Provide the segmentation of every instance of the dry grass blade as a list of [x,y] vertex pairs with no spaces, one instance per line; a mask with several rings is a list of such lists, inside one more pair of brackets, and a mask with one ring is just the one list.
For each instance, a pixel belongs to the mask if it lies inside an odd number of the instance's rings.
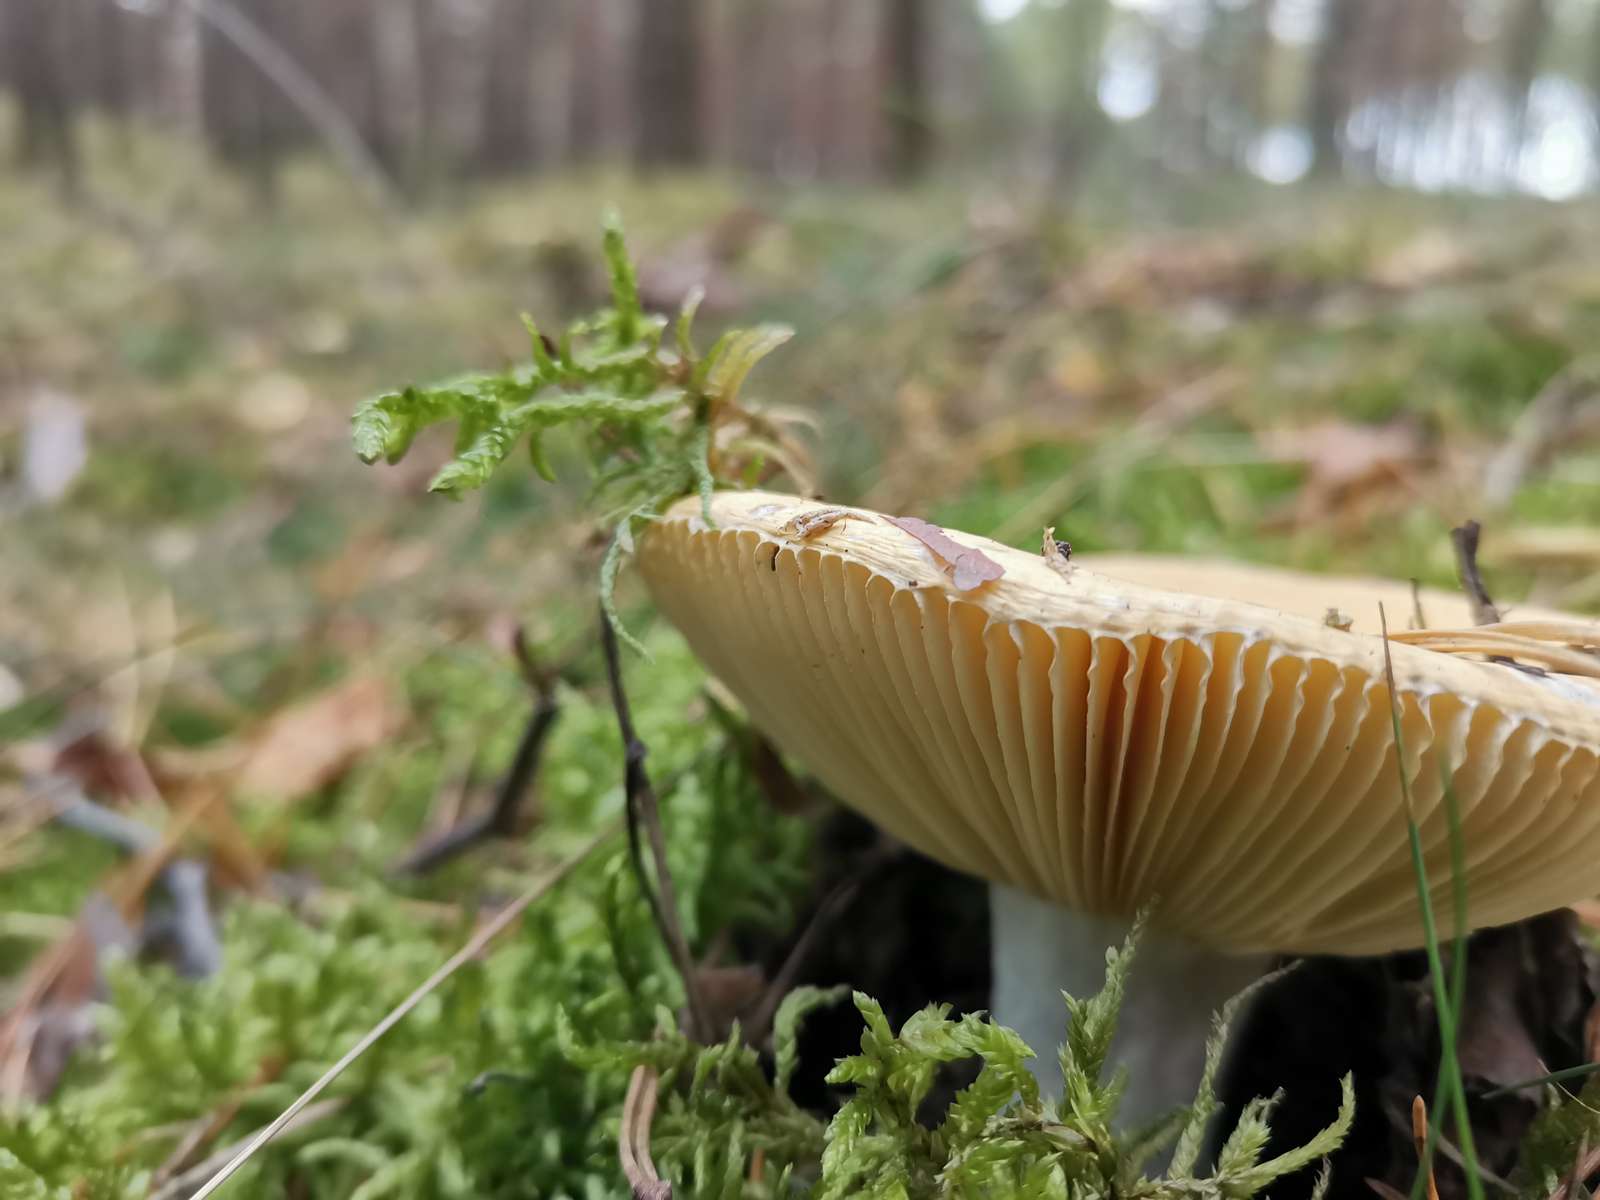
[[635,1200],[670,1200],[672,1193],[671,1184],[660,1179],[650,1153],[650,1132],[655,1110],[659,1079],[655,1069],[640,1064],[633,1070],[624,1102],[619,1142],[619,1161]]
[[1481,626],[1467,630],[1428,630],[1392,631],[1389,639],[1441,653],[1463,655],[1481,655],[1499,659],[1510,659],[1519,664],[1535,666],[1562,674],[1600,679],[1600,657],[1566,643],[1565,638],[1555,639],[1513,631],[1514,625],[1504,624],[1495,626]]
[[618,823],[612,822],[572,855],[541,877],[479,929],[462,947],[360,1039],[290,1105],[207,1180],[189,1200],[204,1200],[215,1193],[246,1161],[281,1132],[342,1073],[456,971],[479,954],[493,938],[512,924],[530,904],[542,897],[619,830]]
[[[153,1182],[147,1200],[191,1200],[196,1193],[191,1191],[254,1139],[253,1138],[243,1140],[224,1146],[196,1164],[158,1186]],[[349,1102],[341,1096],[306,1106],[290,1121],[281,1126],[278,1132],[284,1134],[294,1132],[314,1124],[341,1111]]]
[[1572,1172],[1568,1179],[1551,1192],[1548,1200],[1567,1200],[1571,1197],[1575,1200],[1581,1200],[1585,1193],[1581,1182],[1600,1170],[1600,1147],[1588,1149],[1586,1145],[1580,1145],[1579,1151],[1575,1158]]
[[263,1063],[253,1079],[243,1087],[235,1090],[216,1110],[194,1122],[165,1160],[150,1177],[151,1190],[159,1190],[181,1173],[188,1173],[198,1153],[230,1124],[252,1091],[276,1079],[285,1065],[280,1059]]

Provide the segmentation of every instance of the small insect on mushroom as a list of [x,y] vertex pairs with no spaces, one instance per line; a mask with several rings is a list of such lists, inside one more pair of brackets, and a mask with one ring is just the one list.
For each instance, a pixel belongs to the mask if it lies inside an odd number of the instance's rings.
[[[1445,782],[1451,783],[1469,853],[1466,884],[1475,925],[1508,923],[1600,892],[1600,684],[1569,645],[1600,645],[1600,626],[1519,608],[1553,638],[1540,660],[1559,675],[1533,679],[1463,652],[1493,651],[1461,593],[1426,591],[1429,614],[1455,633],[1391,633],[1394,694],[1385,679],[1377,606],[1406,610],[1409,585],[1154,556],[1074,556],[1070,588],[1058,585],[1067,552],[1047,535],[1044,555],[857,509],[848,554],[829,539],[792,542],[770,572],[745,573],[751,539],[779,539],[815,502],[766,494],[722,492],[713,497],[714,526],[700,521],[697,497],[670,508],[641,536],[638,563],[656,603],[777,746],[900,842],[990,883],[993,1013],[1037,1051],[1043,1085],[1059,1087],[1052,1064],[1066,1026],[1059,988],[1081,996],[1099,990],[1106,946],[1123,940],[1137,912],[1149,914],[1112,1051],[1129,1072],[1118,1124],[1133,1129],[1193,1099],[1214,1011],[1279,953],[1369,955],[1423,944],[1399,771],[1404,768],[1430,877],[1446,900],[1452,887]],[[1396,720],[1408,753],[1394,754]]]

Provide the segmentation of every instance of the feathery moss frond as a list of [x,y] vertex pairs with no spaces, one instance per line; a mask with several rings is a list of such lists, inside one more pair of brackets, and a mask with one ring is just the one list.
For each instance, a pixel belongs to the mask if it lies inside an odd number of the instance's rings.
[[662,346],[669,319],[644,311],[620,224],[609,216],[603,233],[603,251],[611,286],[611,305],[574,323],[552,342],[526,314],[522,319],[530,340],[530,362],[499,373],[468,374],[433,386],[411,386],[364,400],[354,412],[352,435],[355,451],[364,462],[399,462],[424,428],[452,422],[458,427],[455,453],[433,478],[429,489],[455,498],[484,485],[524,440],[535,472],[549,482],[556,476],[544,452],[544,435],[557,428],[578,428],[583,452],[596,481],[596,496],[610,511],[627,513],[616,527],[600,576],[602,602],[615,621],[612,592],[621,557],[638,527],[679,496],[696,493],[707,500],[718,485],[742,485],[765,467],[758,454],[744,448],[771,422],[752,419],[738,402],[743,383],[754,365],[788,339],[793,331],[773,324],[726,332],[703,360],[696,354],[691,326],[702,295],[697,290],[687,298],[674,324],[673,349]]

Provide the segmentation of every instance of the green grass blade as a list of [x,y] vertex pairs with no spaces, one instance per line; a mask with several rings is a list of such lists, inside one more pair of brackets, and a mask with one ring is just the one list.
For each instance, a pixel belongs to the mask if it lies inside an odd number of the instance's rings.
[[1399,695],[1395,685],[1385,613],[1380,603],[1379,612],[1393,735],[1413,870],[1417,881],[1419,903],[1441,1040],[1440,1076],[1423,1159],[1413,1186],[1412,1197],[1419,1196],[1431,1166],[1436,1134],[1452,1107],[1470,1200],[1483,1200],[1484,1195],[1457,1052],[1459,1004],[1465,993],[1465,939],[1467,919],[1463,850],[1458,809],[1452,787],[1444,787],[1449,823],[1456,939],[1450,984],[1446,983],[1434,911],[1410,784],[1406,771]]

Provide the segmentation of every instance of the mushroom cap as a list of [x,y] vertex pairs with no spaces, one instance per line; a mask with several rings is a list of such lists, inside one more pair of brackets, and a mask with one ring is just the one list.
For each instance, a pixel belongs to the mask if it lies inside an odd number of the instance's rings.
[[[1543,674],[1395,640],[1414,612],[1410,585],[1160,557],[1084,557],[1060,572],[1041,557],[962,533],[944,532],[1004,571],[976,585],[920,539],[878,514],[854,508],[824,529],[792,525],[825,506],[769,492],[723,492],[712,498],[713,529],[694,498],[673,506],[641,538],[637,562],[659,607],[772,740],[883,829],[947,865],[1089,913],[1126,916],[1147,908],[1155,925],[1226,951],[1361,954],[1415,947],[1423,941],[1378,628],[1378,602],[1385,604],[1412,804],[1436,901],[1447,912],[1451,886],[1445,770],[1463,827],[1469,915],[1474,927],[1520,919],[1600,892],[1600,684],[1571,674]],[[1418,599],[1430,627],[1472,625],[1464,597],[1424,589]],[[1323,620],[1330,606],[1356,620],[1348,633]]]

